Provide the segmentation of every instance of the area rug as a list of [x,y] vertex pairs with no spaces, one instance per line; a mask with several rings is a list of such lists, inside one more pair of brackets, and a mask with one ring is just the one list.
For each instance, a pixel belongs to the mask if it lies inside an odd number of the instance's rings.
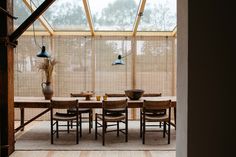
[[50,142],[50,121],[40,121],[33,125],[25,131],[18,133],[22,135],[16,135],[16,140],[15,149],[19,151],[22,150],[64,150],[62,151],[76,150],[81,151],[86,150],[90,150],[95,151],[99,150],[106,151],[104,150],[125,151],[129,150],[134,151],[143,151],[147,150],[162,151],[175,151],[176,147],[176,132],[174,128],[171,128],[171,140],[170,144],[167,144],[167,135],[164,139],[161,132],[147,132],[146,137],[146,144],[144,145],[142,144],[142,140],[139,136],[139,121],[129,121],[128,138],[128,142],[125,142],[125,137],[121,132],[119,137],[116,136],[116,132],[107,133],[106,135],[105,146],[102,145],[102,139],[99,135],[97,140],[95,140],[94,127],[91,134],[88,133],[88,128],[87,124],[83,124],[82,138],[79,139],[79,144],[75,144],[75,132],[70,132],[69,134],[65,132],[60,132],[58,140],[55,136],[53,146]]

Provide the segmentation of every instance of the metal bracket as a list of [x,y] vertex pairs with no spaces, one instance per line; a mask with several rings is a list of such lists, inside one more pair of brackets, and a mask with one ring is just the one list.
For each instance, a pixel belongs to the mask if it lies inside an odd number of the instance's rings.
[[7,15],[8,16],[16,20],[17,19],[19,18],[12,15],[7,11],[1,7],[0,6],[0,11],[1,11]]
[[9,45],[15,48],[18,43],[18,41],[12,42],[9,40],[9,37],[0,37],[0,45],[4,45],[5,46]]

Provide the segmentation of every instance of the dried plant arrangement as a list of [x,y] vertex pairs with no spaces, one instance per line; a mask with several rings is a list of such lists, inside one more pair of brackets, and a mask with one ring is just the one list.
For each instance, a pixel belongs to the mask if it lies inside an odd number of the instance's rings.
[[52,77],[54,66],[59,62],[55,60],[57,59],[47,58],[42,62],[40,64],[39,62],[38,69],[44,71],[46,79],[46,83],[48,83],[52,81]]

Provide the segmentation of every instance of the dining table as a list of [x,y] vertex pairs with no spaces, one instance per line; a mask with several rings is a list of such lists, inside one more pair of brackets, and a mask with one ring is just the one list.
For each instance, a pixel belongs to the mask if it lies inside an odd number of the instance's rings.
[[[43,115],[49,111],[50,111],[50,100],[45,100],[45,98],[43,97],[22,97],[16,96],[18,97],[14,97],[14,108],[19,108],[20,110],[20,126],[15,129],[15,133],[19,131],[19,130],[23,131],[25,126]],[[141,97],[140,99],[136,100],[130,100],[129,98],[125,97],[110,97],[106,99],[109,100],[114,100],[127,99],[128,101],[128,108],[141,108],[144,100],[151,100],[156,101],[167,100],[171,100],[171,105],[174,109],[174,119],[175,123],[170,122],[175,128],[176,124],[176,96],[163,96],[159,97]],[[102,108],[102,99],[98,101],[97,102],[96,97],[92,97],[88,100],[84,97],[54,97],[51,99],[56,100],[73,100],[78,99],[79,104],[79,108]],[[24,112],[26,108],[45,108],[45,110],[44,110],[38,114],[37,114],[30,119],[26,121],[25,120],[25,114]]]

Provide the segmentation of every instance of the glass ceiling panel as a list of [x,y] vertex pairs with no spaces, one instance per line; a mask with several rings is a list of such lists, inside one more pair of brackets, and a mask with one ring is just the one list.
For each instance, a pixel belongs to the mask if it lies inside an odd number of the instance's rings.
[[[14,20],[14,29],[17,29],[31,14],[30,9],[26,7],[26,6],[22,0],[15,0],[14,3],[14,16],[18,17],[18,19],[16,20]],[[37,19],[34,23],[35,30],[45,30],[38,20]],[[28,30],[32,30],[33,29],[31,25],[28,29]]]
[[[82,0],[56,0],[45,12],[43,15],[48,22],[52,27],[54,30],[61,31],[65,30],[68,31],[75,31],[89,30],[89,28],[86,17],[83,5]],[[37,8],[44,0],[33,0],[33,1],[35,4]]]
[[178,0],[147,0],[146,3],[143,15],[141,18],[141,19],[140,23],[138,27],[138,31],[171,31],[175,28],[176,24],[176,20],[177,16],[176,11],[176,1]]
[[132,31],[132,30],[137,13],[140,0],[101,0],[103,1],[95,0],[88,0],[90,8],[92,19],[94,26],[95,31]]

